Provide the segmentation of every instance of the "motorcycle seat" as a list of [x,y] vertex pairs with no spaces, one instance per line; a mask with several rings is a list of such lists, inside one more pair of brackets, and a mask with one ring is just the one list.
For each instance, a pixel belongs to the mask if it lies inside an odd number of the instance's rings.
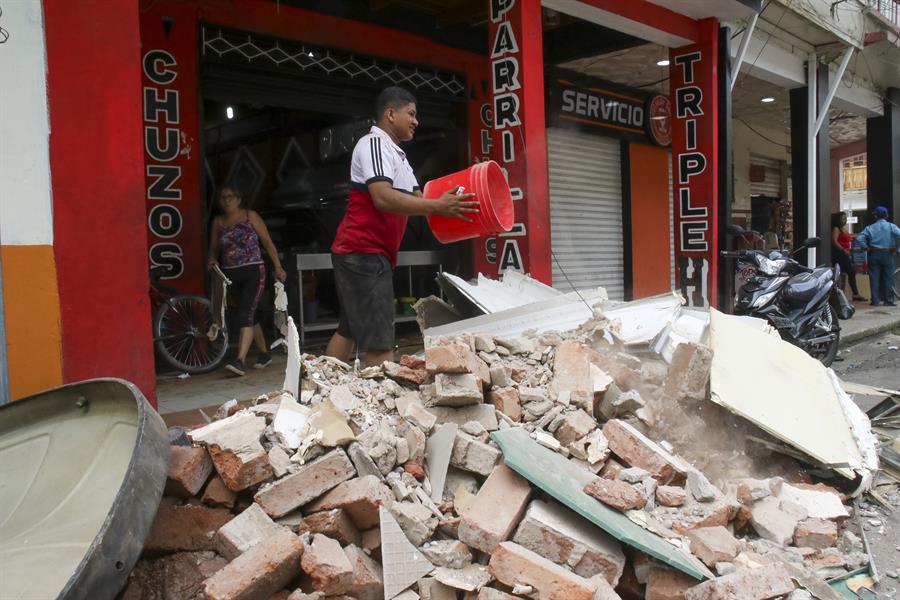
[[788,282],[785,288],[783,296],[792,305],[802,305],[810,301],[824,282],[831,276],[831,270],[826,267],[814,269],[811,273],[801,273],[792,277]]

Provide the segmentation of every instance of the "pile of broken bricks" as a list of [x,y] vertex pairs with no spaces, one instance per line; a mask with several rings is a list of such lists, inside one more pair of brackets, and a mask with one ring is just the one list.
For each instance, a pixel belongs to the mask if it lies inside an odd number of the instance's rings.
[[[798,465],[774,456],[741,454],[741,474],[727,467],[726,449],[703,444],[704,432],[678,436],[679,444],[665,442],[666,427],[706,420],[726,427],[708,399],[711,351],[702,345],[682,343],[669,365],[651,353],[631,355],[613,337],[599,332],[610,324],[596,321],[573,332],[503,338],[479,335],[425,340],[424,355],[359,371],[330,357],[302,356],[303,374],[297,395],[278,391],[174,439],[166,490],[142,554],[122,599],[305,600],[332,598],[424,600],[537,598],[541,600],[838,598],[824,581],[867,563],[862,541],[845,526],[854,512],[837,489],[812,481]],[[577,482],[568,496],[559,491],[572,480]],[[520,450],[535,458],[522,461],[513,455]]]

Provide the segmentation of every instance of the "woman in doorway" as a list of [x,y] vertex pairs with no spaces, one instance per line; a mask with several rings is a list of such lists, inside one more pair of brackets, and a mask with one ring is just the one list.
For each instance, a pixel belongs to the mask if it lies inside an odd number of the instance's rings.
[[240,376],[245,375],[245,361],[251,345],[255,342],[259,355],[254,366],[263,369],[272,362],[257,316],[257,308],[264,288],[266,272],[260,248],[265,249],[275,268],[274,277],[283,283],[286,279],[286,273],[281,265],[277,251],[261,218],[256,212],[244,208],[242,196],[238,190],[230,186],[221,187],[217,199],[217,205],[221,213],[214,218],[210,238],[209,269],[218,264],[221,252],[221,267],[238,291],[240,331],[238,357],[224,368]]
[[845,212],[832,213],[831,226],[832,224],[832,254],[833,262],[840,267],[841,277],[840,285],[843,290],[845,278],[849,278],[853,301],[864,301],[867,299],[860,295],[857,284],[851,258],[851,249],[852,239],[850,235],[845,229],[847,222],[847,216]]

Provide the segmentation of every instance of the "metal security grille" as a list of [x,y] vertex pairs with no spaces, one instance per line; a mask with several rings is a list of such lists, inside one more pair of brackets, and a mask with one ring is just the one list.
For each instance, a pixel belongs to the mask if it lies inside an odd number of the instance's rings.
[[352,54],[333,49],[314,46],[291,40],[271,38],[247,32],[204,26],[202,30],[202,52],[205,57],[210,55],[222,58],[236,58],[247,63],[264,64],[306,73],[312,73],[341,80],[381,85],[394,84],[434,93],[462,97],[466,88],[464,78],[458,74],[391,62],[368,56]]
[[589,134],[574,130],[551,128],[548,133],[551,234],[552,247],[556,258],[553,262],[553,286],[564,291],[604,286],[611,299],[621,300],[624,296],[623,234],[620,142],[616,139]]
[[781,187],[781,161],[753,154],[750,157],[750,162],[752,166],[762,167],[765,172],[765,180],[760,182],[750,181],[750,190],[751,196],[765,196],[773,198],[781,198],[782,194]]

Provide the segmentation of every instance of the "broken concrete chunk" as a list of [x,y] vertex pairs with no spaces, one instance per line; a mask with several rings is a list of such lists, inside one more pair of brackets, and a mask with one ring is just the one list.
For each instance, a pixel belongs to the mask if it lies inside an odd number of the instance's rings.
[[454,449],[458,426],[452,423],[448,423],[441,426],[426,442],[426,460],[428,476],[432,487],[431,499],[436,502],[442,502],[446,478],[448,469]]
[[460,569],[473,562],[473,556],[471,550],[463,542],[456,540],[437,540],[424,544],[420,549],[425,556],[437,567],[445,567],[455,569]]
[[250,598],[268,598],[282,589],[299,573],[300,561],[304,548],[300,539],[289,531],[283,530],[277,532],[238,557],[204,582],[204,591],[208,600],[238,600]]
[[735,495],[740,503],[747,505],[772,495],[772,480],[768,479],[764,480],[746,478],[736,481]]
[[650,473],[645,470],[638,467],[632,467],[620,470],[616,478],[627,483],[633,484],[642,482],[644,480],[650,477]]
[[386,475],[392,471],[397,462],[397,454],[396,449],[393,444],[386,442],[379,442],[368,449],[368,454],[378,469],[381,475]]
[[721,526],[698,528],[690,531],[687,536],[690,541],[690,551],[708,566],[712,567],[721,562],[731,562],[740,553],[740,544],[728,530]]
[[438,520],[429,509],[420,504],[409,502],[394,502],[388,507],[395,519],[410,541],[416,546],[420,546],[430,539],[438,525]]
[[360,400],[355,396],[348,386],[344,384],[340,384],[333,387],[330,392],[329,398],[334,407],[340,411],[346,413],[357,408]]
[[597,423],[595,419],[581,408],[565,415],[561,423],[555,432],[556,438],[564,445],[569,445],[584,437],[597,427]]
[[613,385],[612,388],[605,393],[600,404],[600,413],[607,419],[611,419],[630,414],[634,414],[639,410],[645,408],[645,403],[640,394],[637,390],[630,390],[626,392],[621,392],[618,388]]
[[454,589],[470,592],[476,592],[489,583],[492,579],[487,566],[472,564],[460,569],[453,569],[445,567],[436,568],[433,574],[434,579],[443,584]]
[[213,469],[213,463],[206,448],[200,447],[170,445],[169,461],[167,478],[164,493],[165,495],[186,498],[196,496],[209,478]]
[[558,503],[533,500],[528,507],[512,541],[558,564],[566,566],[582,577],[591,578],[601,574],[610,585],[616,587],[625,567],[625,556],[619,543],[599,528]]
[[219,529],[216,538],[216,547],[219,553],[230,561],[251,548],[284,528],[276,524],[258,505],[254,503]]
[[269,516],[275,518],[283,516],[317,498],[340,483],[355,476],[356,472],[351,462],[343,450],[337,449],[303,466],[295,473],[277,481],[271,485],[259,490],[253,498]]
[[785,483],[780,483],[776,496],[781,501],[790,501],[805,508],[809,517],[813,518],[841,520],[850,516],[837,493],[812,489],[806,489]]
[[739,570],[733,573],[698,585],[688,590],[685,594],[685,600],[747,600],[774,599],[791,593],[796,587],[789,573],[784,565],[780,563],[773,563],[760,566],[760,568]]
[[794,533],[794,542],[797,547],[803,547],[819,549],[823,549],[835,546],[837,544],[838,534],[837,526],[833,521],[824,519],[810,518],[799,522]]
[[359,442],[354,442],[348,445],[346,452],[348,456],[353,464],[359,476],[373,475],[380,479],[384,479],[381,471],[369,454],[369,453]]
[[594,394],[594,384],[589,353],[583,345],[576,341],[566,340],[557,347],[554,362],[551,390],[557,395],[565,392],[569,394],[570,402],[593,414]]
[[287,474],[292,463],[289,456],[282,447],[274,443],[268,454],[268,459],[274,475],[277,478],[281,478]]
[[374,476],[367,476],[344,481],[306,507],[306,511],[310,513],[337,508],[343,508],[358,529],[363,530],[376,526],[379,522],[379,510],[381,506],[389,507],[393,501],[393,494],[385,485]]
[[488,444],[483,443],[468,435],[457,431],[450,460],[452,466],[484,476],[490,475],[501,455],[499,450]]
[[527,338],[520,336],[516,336],[508,337],[505,336],[501,337],[494,337],[494,341],[496,345],[505,348],[512,354],[529,354],[535,350],[535,346],[533,341]]
[[334,406],[330,400],[324,400],[312,412],[309,418],[309,426],[317,431],[316,435],[320,445],[327,447],[333,447],[345,445],[354,440],[355,436],[347,423],[346,417]]
[[458,536],[461,541],[471,547],[488,553],[492,552],[500,542],[508,539],[524,513],[531,493],[531,488],[526,480],[501,463],[495,468],[479,491],[475,499],[464,512],[459,527]]
[[431,431],[437,422],[437,417],[426,409],[421,403],[411,403],[399,414],[426,433]]
[[481,334],[476,334],[473,339],[476,351],[493,352],[496,350],[496,345],[493,338],[489,335]]
[[313,588],[327,595],[337,595],[350,591],[354,583],[354,577],[353,566],[339,543],[335,540],[320,534],[315,534],[310,544],[306,547],[301,559],[301,567],[312,581]]
[[259,417],[248,411],[241,411],[236,414],[188,433],[193,441],[207,446],[214,465],[229,489],[236,492],[251,487],[273,476],[269,460],[260,440],[266,428],[266,417]]
[[710,483],[703,473],[694,469],[690,469],[687,475],[687,487],[694,499],[701,502],[710,502],[722,496],[722,492]]
[[440,373],[435,376],[435,394],[434,405],[456,407],[483,403],[483,394],[482,389],[474,375],[468,373],[456,375]]
[[309,433],[309,423],[310,409],[306,406],[300,404],[289,394],[281,394],[278,403],[278,408],[273,421],[273,430],[280,444],[287,448],[295,450],[300,446],[303,440]]
[[712,350],[706,346],[686,342],[678,345],[674,350],[665,385],[663,391],[664,397],[673,402],[698,402],[706,399],[712,361]]
[[677,485],[686,481],[686,465],[626,422],[618,419],[607,421],[602,430],[612,452],[623,459],[627,464],[645,469],[662,485]]
[[515,543],[503,542],[492,553],[489,564],[489,573],[502,583],[510,587],[521,585],[531,586],[537,593],[538,597],[547,600],[591,600],[598,584],[575,574],[568,570]]
[[756,502],[751,508],[751,524],[759,536],[782,546],[788,545],[792,540],[798,520],[780,509],[779,502],[776,498],[769,497]]
[[477,404],[473,405],[455,408],[451,407],[430,407],[427,410],[436,417],[438,425],[452,423],[461,426],[470,421],[477,421],[483,425],[488,432],[498,430],[498,422],[494,405]]
[[607,505],[620,511],[643,508],[647,504],[647,499],[643,491],[634,486],[621,481],[598,478],[587,484],[584,488],[584,492]]
[[501,364],[497,364],[490,367],[490,380],[492,387],[497,388],[507,387],[512,385],[511,375],[507,367]]
[[335,539],[346,545],[362,545],[362,535],[344,510],[339,508],[307,514],[296,527],[298,534],[308,531],[314,534],[322,534]]

